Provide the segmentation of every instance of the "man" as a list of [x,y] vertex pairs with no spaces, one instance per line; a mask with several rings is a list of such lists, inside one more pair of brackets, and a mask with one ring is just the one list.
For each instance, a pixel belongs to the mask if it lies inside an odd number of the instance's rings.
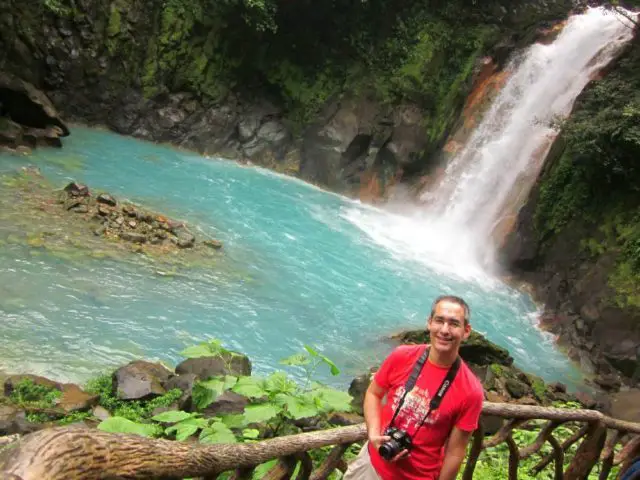
[[[471,331],[469,307],[463,299],[453,296],[442,296],[435,299],[427,325],[431,341],[430,345],[404,345],[395,349],[383,363],[373,379],[365,395],[364,412],[367,426],[368,440],[359,455],[351,464],[344,477],[345,480],[454,480],[465,456],[467,445],[472,433],[477,427],[484,397],[482,384],[464,362],[457,359],[461,343],[468,338]],[[391,439],[383,433],[391,425],[409,434],[412,447],[403,450],[387,460],[379,454],[379,447]],[[412,389],[408,380],[417,368],[416,364],[423,355],[423,365]]]

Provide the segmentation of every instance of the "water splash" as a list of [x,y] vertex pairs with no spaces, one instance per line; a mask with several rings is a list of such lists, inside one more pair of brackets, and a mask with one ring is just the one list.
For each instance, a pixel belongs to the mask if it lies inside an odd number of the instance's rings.
[[616,15],[599,8],[592,8],[582,14],[572,16],[558,37],[550,44],[535,44],[511,60],[506,68],[509,78],[467,143],[449,163],[440,183],[422,194],[420,200],[425,205],[419,208],[406,206],[395,213],[375,211],[348,211],[344,215],[373,239],[396,253],[464,277],[481,277],[482,266],[491,265],[496,230],[505,219],[513,218],[526,199],[557,133],[551,126],[555,121],[568,115],[576,98],[590,80],[617,55],[632,36],[632,30]]

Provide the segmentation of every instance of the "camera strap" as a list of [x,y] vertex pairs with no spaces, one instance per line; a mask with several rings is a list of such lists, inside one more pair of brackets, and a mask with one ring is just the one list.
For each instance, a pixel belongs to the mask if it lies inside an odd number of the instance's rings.
[[[432,411],[438,408],[456,376],[461,363],[459,355],[449,369],[446,375],[436,393],[431,399],[428,410],[416,430],[416,433],[422,426]],[[427,346],[424,351],[415,364],[411,373],[405,384],[405,391],[395,411],[389,426],[392,426],[404,403],[406,397],[410,391],[414,388],[420,374],[429,356],[429,346]]]

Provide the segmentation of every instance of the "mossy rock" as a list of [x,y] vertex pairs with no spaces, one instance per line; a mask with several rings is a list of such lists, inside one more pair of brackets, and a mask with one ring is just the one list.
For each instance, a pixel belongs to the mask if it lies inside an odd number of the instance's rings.
[[[479,366],[495,364],[499,365],[510,366],[513,364],[513,359],[507,350],[486,339],[482,334],[472,331],[468,339],[460,346],[460,355],[465,362]],[[417,330],[415,331],[406,331],[392,337],[395,340],[403,344],[419,344],[430,343],[429,332],[424,330]]]

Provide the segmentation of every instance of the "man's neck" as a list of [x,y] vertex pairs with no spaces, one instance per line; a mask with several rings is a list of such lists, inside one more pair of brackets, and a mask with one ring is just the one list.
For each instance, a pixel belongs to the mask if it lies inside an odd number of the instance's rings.
[[458,356],[458,351],[453,351],[450,353],[445,353],[439,352],[431,345],[428,358],[431,363],[443,367],[450,367],[455,361]]

